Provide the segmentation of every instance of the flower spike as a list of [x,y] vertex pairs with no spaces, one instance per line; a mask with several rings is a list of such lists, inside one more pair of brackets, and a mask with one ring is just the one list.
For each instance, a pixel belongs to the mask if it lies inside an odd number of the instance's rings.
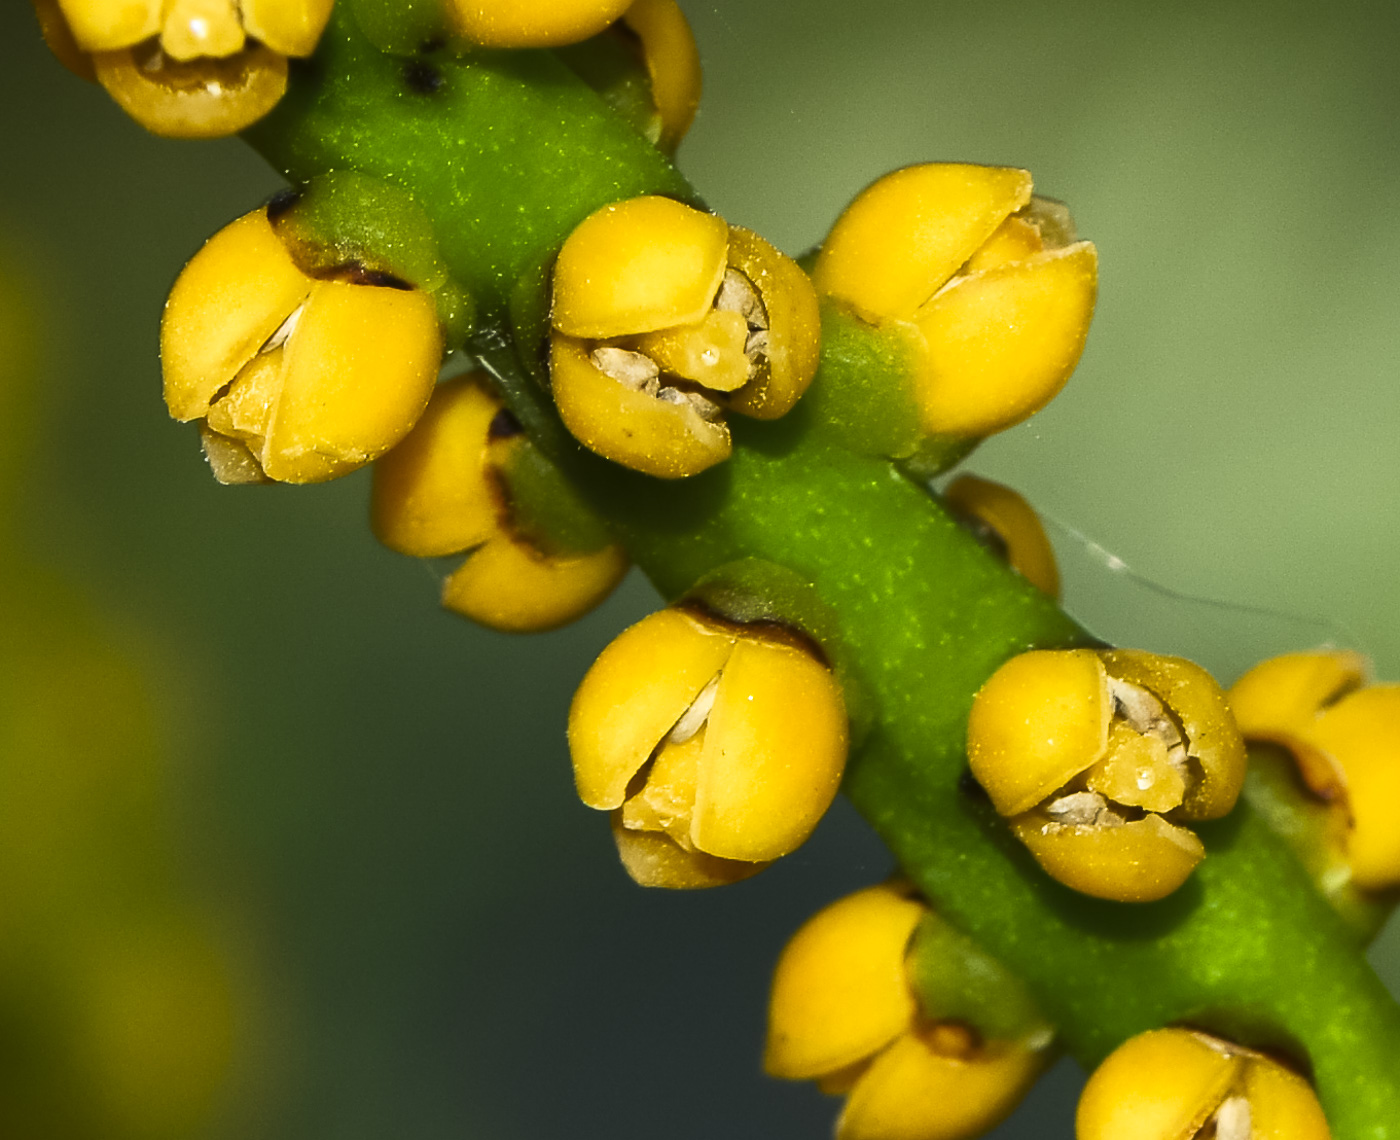
[[1188,661],[1135,650],[1076,650],[1027,652],[1006,662],[978,692],[969,720],[968,755],[972,771],[1014,832],[1051,876],[1082,893],[1119,901],[1144,902],[1162,898],[1180,886],[1206,853],[1197,836],[1178,821],[1220,818],[1232,809],[1245,778],[1245,749],[1222,692],[1208,673]]

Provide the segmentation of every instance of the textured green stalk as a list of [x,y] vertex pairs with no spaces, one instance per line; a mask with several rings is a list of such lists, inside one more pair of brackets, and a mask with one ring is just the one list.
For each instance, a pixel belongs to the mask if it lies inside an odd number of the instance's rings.
[[1211,854],[1186,887],[1156,905],[1125,905],[1085,899],[1049,881],[1007,832],[966,772],[964,729],[973,694],[1002,660],[1024,649],[1090,643],[1087,633],[970,539],[927,492],[889,462],[860,453],[861,441],[880,432],[856,421],[859,388],[898,364],[856,330],[831,321],[817,386],[798,411],[774,425],[731,420],[736,445],[733,459],[689,481],[666,483],[621,470],[579,450],[561,431],[540,382],[546,274],[551,255],[578,221],[607,202],[645,193],[695,196],[669,164],[549,53],[483,54],[463,61],[441,53],[407,59],[382,56],[359,38],[342,7],[317,58],[296,71],[291,96],[250,137],[254,145],[295,182],[335,169],[357,169],[403,186],[432,218],[445,262],[476,299],[481,322],[473,346],[495,369],[516,415],[605,517],[664,596],[678,597],[718,566],[753,557],[786,567],[813,585],[840,628],[835,655],[864,725],[845,789],[941,912],[1027,980],[1076,1057],[1088,1066],[1134,1032],[1181,1019],[1311,1059],[1336,1140],[1400,1138],[1400,1014],[1296,860],[1244,804],[1226,821],[1200,827]]

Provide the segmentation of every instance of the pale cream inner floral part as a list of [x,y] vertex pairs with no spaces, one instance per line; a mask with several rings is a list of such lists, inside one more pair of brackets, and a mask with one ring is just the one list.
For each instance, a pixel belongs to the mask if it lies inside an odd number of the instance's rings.
[[700,322],[636,336],[614,338],[598,344],[589,355],[597,369],[626,387],[668,403],[691,406],[706,422],[718,422],[723,414],[717,395],[737,390],[759,376],[768,359],[769,319],[757,291],[745,275],[731,267],[726,270],[709,312]]

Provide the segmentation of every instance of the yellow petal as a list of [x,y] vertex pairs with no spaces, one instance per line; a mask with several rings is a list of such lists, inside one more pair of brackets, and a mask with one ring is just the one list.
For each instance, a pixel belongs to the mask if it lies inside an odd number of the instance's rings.
[[1228,702],[1219,685],[1205,669],[1183,658],[1134,650],[1105,650],[1100,655],[1110,676],[1132,683],[1154,694],[1170,710],[1185,733],[1188,754],[1200,763],[1202,778],[1188,789],[1181,814],[1190,819],[1215,819],[1232,810],[1242,788],[1247,766],[1245,747]]
[[1313,1088],[1302,1078],[1265,1057],[1251,1057],[1246,1067],[1244,1093],[1250,1105],[1251,1129],[1250,1140],[1329,1140],[1330,1132],[1326,1119]]
[[915,1034],[905,1034],[878,1056],[853,1087],[837,1125],[836,1140],[973,1140],[1007,1117],[1022,1099],[1045,1064],[1040,1055],[1020,1046],[1004,1045],[982,1050],[965,1060],[936,1053]]
[[622,864],[631,878],[641,886],[671,889],[701,889],[725,885],[748,878],[764,869],[768,864],[719,859],[704,853],[684,850],[668,837],[656,832],[629,830],[622,826],[614,813],[613,834]]
[[806,392],[817,372],[821,348],[821,330],[818,298],[812,282],[800,267],[757,234],[741,227],[730,227],[728,263],[751,283],[760,299],[768,322],[766,360],[751,381],[731,397],[728,407],[742,414],[759,419],[776,419],[786,414]]
[[1146,1032],[1130,1039],[1109,1056],[1090,1077],[1079,1102],[1076,1124],[1077,1140],[1190,1140],[1214,1112],[1241,1071],[1240,1059],[1197,1034],[1185,1030],[1167,1029]]
[[551,385],[559,413],[569,431],[590,450],[632,469],[661,478],[681,478],[696,474],[728,458],[733,449],[728,428],[722,423],[704,419],[690,402],[670,402],[625,385],[594,366],[582,342],[556,334],[552,339],[551,362]]
[[499,533],[474,552],[444,584],[441,603],[447,608],[488,627],[506,632],[537,632],[556,628],[577,619],[608,596],[625,574],[629,562],[620,547],[609,546],[589,554],[546,556],[508,533]]
[[1400,685],[1378,685],[1353,693],[1328,709],[1317,720],[1310,739],[1333,758],[1344,774],[1347,804],[1352,820],[1346,853],[1358,887],[1375,890],[1400,885]]
[[244,48],[246,39],[242,24],[231,0],[174,0],[164,19],[160,39],[161,48],[170,59],[185,62],[202,57],[220,58],[235,54]]
[[1009,816],[1023,813],[1098,760],[1106,749],[1112,704],[1102,663],[1092,650],[1031,651],[1010,659],[990,678],[974,700],[968,727],[968,756],[971,769],[1002,815]]
[[286,56],[305,57],[313,52],[329,19],[334,0],[240,0],[240,9],[244,26],[248,33],[276,52]]
[[217,138],[234,134],[258,121],[279,102],[287,87],[287,58],[259,44],[224,59],[198,59],[182,64],[143,44],[137,48],[95,53],[93,59],[98,81],[129,116],[154,134],[172,138]]
[[758,861],[772,860],[798,847],[817,825],[838,790],[846,759],[848,725],[840,687],[829,669],[806,651],[781,643],[740,638],[724,667],[707,729],[692,824],[692,840],[698,849],[721,857]]
[[459,552],[486,541],[498,528],[499,499],[486,471],[489,429],[502,404],[484,385],[479,374],[470,374],[436,386],[426,410],[411,432],[375,464],[370,518],[375,535],[389,548],[416,557],[435,557]]
[[578,42],[597,34],[621,16],[628,6],[630,0],[447,0],[447,8],[461,34],[476,45],[497,48],[516,48],[560,46]]
[[79,47],[88,52],[109,51],[131,46],[156,35],[160,30],[165,0],[58,0],[58,5]]
[[635,0],[622,16],[623,23],[641,40],[643,58],[650,78],[653,102],[662,122],[658,147],[668,153],[673,152],[690,127],[699,104],[702,84],[702,72],[698,50],[688,22],[675,0]]
[[210,238],[177,278],[165,307],[161,328],[161,358],[165,397],[171,416],[184,422],[207,414],[212,396],[227,385],[309,295],[314,282],[297,268],[268,221],[265,209],[259,209],[232,223]]
[[1003,430],[1037,412],[1062,388],[1080,358],[1095,304],[1098,257],[1092,243],[1084,242],[956,280],[920,309],[915,317],[926,346],[916,380],[916,396],[924,429],[931,434],[979,437]]
[[34,6],[40,25],[41,33],[49,49],[66,68],[79,77],[90,82],[96,82],[96,74],[89,54],[80,47],[57,0],[34,0]]
[[1037,811],[1010,821],[1012,830],[1051,877],[1082,894],[1122,902],[1152,902],[1175,892],[1206,855],[1198,837],[1188,829],[1174,826],[1155,813],[1119,826],[1058,824],[1049,821]]
[[1087,773],[1087,787],[1122,805],[1140,807],[1149,812],[1166,813],[1181,805],[1185,791],[1184,777],[1170,762],[1166,745],[1158,736],[1140,735],[1122,721],[1115,721],[1111,727],[1107,755]]
[[1008,215],[1026,205],[1031,195],[1031,177],[1025,170],[958,164],[928,164],[906,168],[883,177],[861,193],[842,214],[823,245],[812,274],[818,292],[844,300],[872,320],[908,320],[998,228]]
[[710,310],[699,323],[674,327],[647,334],[637,339],[635,349],[654,360],[662,370],[693,381],[711,390],[728,392],[743,386],[749,379],[749,364],[744,352],[748,325],[739,313]]
[[1052,546],[1036,513],[1019,493],[1004,485],[969,474],[956,478],[943,492],[950,506],[972,516],[991,528],[1006,546],[1008,563],[1031,583],[1052,598],[1058,598],[1060,586],[1059,574]]
[[656,754],[642,790],[626,801],[620,811],[623,825],[634,830],[663,831],[684,849],[694,849],[690,839],[690,826],[696,794],[700,761],[704,745],[705,730],[703,726],[692,737],[680,743],[668,740]]
[[284,384],[260,459],[269,477],[285,482],[315,482],[337,477],[380,456],[407,434],[424,410],[433,390],[442,354],[442,338],[432,297],[415,290],[324,281],[317,283],[284,350],[287,356]]
[[890,883],[854,893],[824,908],[804,924],[785,947],[775,971],[769,1007],[769,1026],[763,1067],[770,1075],[787,1079],[811,1079],[835,1073],[871,1056],[909,1028],[917,1009],[906,975],[905,957],[912,934],[927,908],[908,891]]
[[586,218],[566,239],[554,269],[552,323],[557,330],[575,337],[604,338],[633,335],[700,321],[709,311],[723,276],[729,229],[723,219],[666,198],[645,196],[606,206]]
[[1044,245],[1039,228],[1030,220],[1016,214],[1006,220],[969,259],[962,270],[970,275],[1024,260],[1042,251]]
[[619,635],[601,654],[585,676],[574,697],[569,714],[568,737],[578,795],[586,805],[600,809],[615,809],[623,804],[629,782],[708,683],[720,672],[732,650],[735,636],[726,629],[701,622],[683,610],[670,608],[651,615]]

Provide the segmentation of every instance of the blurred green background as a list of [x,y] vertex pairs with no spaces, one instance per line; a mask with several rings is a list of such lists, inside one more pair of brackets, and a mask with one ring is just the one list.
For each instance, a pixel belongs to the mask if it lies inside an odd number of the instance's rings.
[[[48,56],[25,2],[0,7],[0,249],[41,314],[40,443],[27,460],[22,519],[27,548],[97,603],[103,637],[139,663],[169,765],[176,876],[222,920],[238,998],[234,1072],[209,1137],[653,1137],[825,1136],[837,1103],[758,1074],[767,974],[784,938],[820,904],[886,873],[884,850],[842,805],[804,850],[753,881],[722,891],[673,898],[634,889],[617,868],[605,821],[574,801],[562,728],[571,690],[605,641],[656,603],[635,577],[597,613],[563,633],[517,640],[439,614],[430,573],[377,547],[365,527],[365,476],[308,489],[216,487],[192,431],[165,419],[155,354],[160,306],[178,268],[207,236],[280,185],[239,142],[177,144],[149,137]],[[1359,644],[1386,678],[1399,679],[1400,425],[1400,14],[1391,3],[975,3],[758,0],[718,5],[684,2],[706,61],[707,98],[680,162],[717,210],[795,252],[815,243],[852,193],[885,170],[925,158],[1026,165],[1041,192],[1068,200],[1101,254],[1101,303],[1085,357],[1066,393],[1034,421],[984,446],[968,466],[1021,488],[1051,519],[1074,611],[1112,640],[1195,654],[1228,677],[1262,654],[1334,640]],[[997,1135],[1068,1139],[1076,1074],[1065,1065]],[[1373,956],[1393,989],[1400,989],[1400,928],[1393,922]]]

